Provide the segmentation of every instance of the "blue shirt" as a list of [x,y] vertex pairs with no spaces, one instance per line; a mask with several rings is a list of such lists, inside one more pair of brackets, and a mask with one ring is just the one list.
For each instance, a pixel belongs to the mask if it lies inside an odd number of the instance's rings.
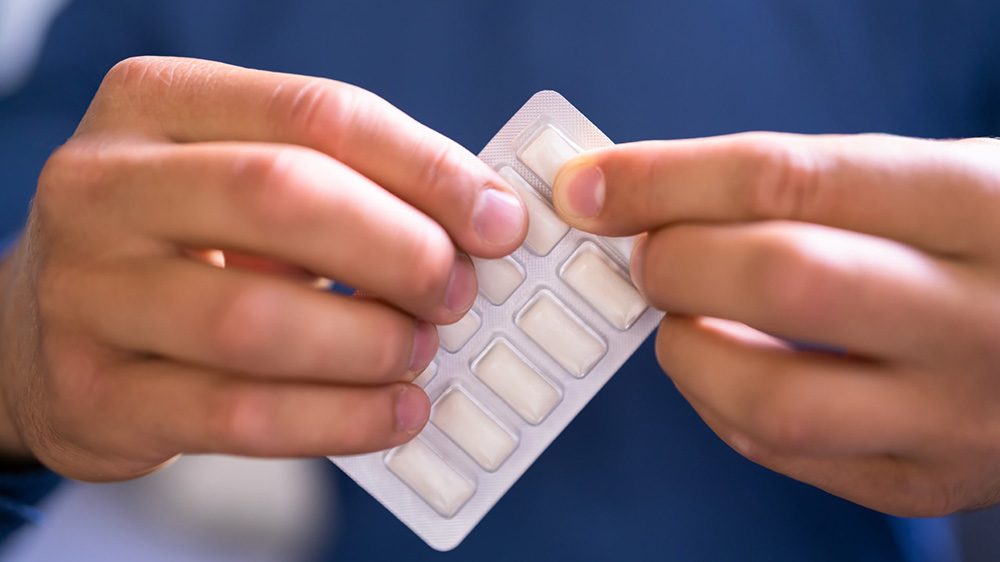
[[[0,204],[0,232],[18,229],[44,157],[71,133],[105,71],[118,60],[135,54],[169,54],[215,59],[241,65],[332,77],[367,87],[476,152],[533,91],[549,88],[562,92],[615,141],[699,136],[758,129],[813,133],[878,131],[929,137],[996,135],[1000,129],[1000,43],[993,24],[1000,20],[1000,3],[986,1],[866,0],[755,0],[560,2],[534,0],[403,2],[275,0],[229,0],[140,3],[130,0],[94,0],[76,3],[56,24],[37,71],[24,91],[0,103],[0,153],[4,166]],[[930,532],[914,534],[908,524],[869,511],[759,467],[734,454],[708,430],[662,374],[648,341],[456,551],[443,555],[431,551],[376,502],[330,466],[331,478],[340,479],[337,501],[341,524],[318,560],[396,560],[629,559],[815,561],[920,559],[913,538],[940,538],[926,559],[948,559],[948,529],[930,522]]]

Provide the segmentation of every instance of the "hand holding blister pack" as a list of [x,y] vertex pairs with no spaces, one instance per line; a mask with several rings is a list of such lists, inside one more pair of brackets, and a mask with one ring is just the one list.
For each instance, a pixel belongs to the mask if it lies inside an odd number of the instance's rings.
[[529,212],[529,227],[524,245],[509,257],[493,260],[474,259],[481,293],[469,313],[455,324],[439,327],[440,349],[428,369],[414,382],[424,388],[433,404],[430,422],[414,440],[386,452],[330,458],[431,546],[441,551],[456,547],[471,530],[653,331],[663,314],[648,307],[628,278],[628,267],[633,239],[602,238],[572,229],[551,209],[551,187],[562,164],[583,151],[609,146],[613,143],[559,94],[545,90],[530,98],[478,155],[518,191]]

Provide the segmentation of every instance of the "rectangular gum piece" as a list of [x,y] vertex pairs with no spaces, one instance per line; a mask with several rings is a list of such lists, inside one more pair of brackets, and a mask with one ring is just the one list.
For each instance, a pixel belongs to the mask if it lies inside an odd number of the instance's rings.
[[536,175],[551,187],[559,170],[564,163],[582,151],[573,144],[552,125],[547,125],[518,151],[518,158]]
[[608,237],[604,239],[623,259],[626,264],[629,264],[631,259],[631,254],[635,244],[636,236],[630,237]]
[[529,216],[528,232],[525,241],[525,246],[533,253],[540,256],[547,255],[552,249],[568,232],[570,227],[560,219],[549,205],[524,178],[509,166],[505,166],[498,171],[502,177],[517,190],[527,208]]
[[560,271],[560,276],[614,327],[620,330],[627,330],[647,308],[647,304],[635,288],[619,271],[608,256],[593,243],[585,242],[567,261]]
[[414,379],[413,384],[423,387],[426,387],[432,379],[436,376],[438,368],[436,363],[432,362]]
[[456,388],[450,388],[434,405],[431,416],[431,422],[453,441],[484,469],[491,472],[496,470],[516,447],[516,440],[463,392]]
[[551,411],[560,400],[560,392],[546,380],[515,351],[509,343],[502,339],[497,339],[475,362],[472,368],[475,375],[526,421],[533,425],[539,424]]
[[525,273],[522,267],[510,256],[503,258],[490,260],[478,258],[471,258],[475,266],[480,290],[485,297],[494,305],[500,305],[507,300],[510,296],[525,279]]
[[453,517],[472,495],[475,489],[475,485],[457,472],[432,450],[418,437],[390,452],[385,459],[386,467],[416,493],[429,505],[443,517],[448,518]]
[[450,325],[438,326],[439,339],[442,346],[450,353],[454,353],[461,349],[475,333],[478,329],[481,323],[480,317],[472,309],[468,313],[456,322]]
[[606,345],[573,314],[557,301],[549,291],[543,289],[518,314],[515,320],[516,325],[574,377],[582,379],[606,352]]

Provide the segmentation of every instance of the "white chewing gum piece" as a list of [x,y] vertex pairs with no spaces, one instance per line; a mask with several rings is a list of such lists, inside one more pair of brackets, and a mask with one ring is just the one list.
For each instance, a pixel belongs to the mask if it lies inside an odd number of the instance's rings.
[[507,458],[517,445],[515,439],[466,395],[463,391],[454,388],[449,390],[435,403],[431,416],[431,422],[453,441],[484,469],[491,472],[496,470]]
[[533,253],[540,256],[547,255],[552,249],[565,235],[570,227],[560,219],[550,206],[527,181],[508,165],[499,170],[500,175],[519,193],[527,208],[529,216],[528,230],[524,245]]
[[454,353],[461,349],[475,333],[478,329],[481,323],[480,317],[471,309],[466,315],[456,322],[450,325],[438,326],[438,332],[440,344],[450,353]]
[[504,258],[488,260],[479,258],[472,258],[476,271],[480,291],[493,305],[499,305],[506,301],[525,279],[525,273],[522,267],[510,256]]
[[426,387],[430,382],[436,376],[438,368],[436,363],[432,362],[414,379],[413,383],[421,387]]
[[581,378],[586,375],[607,350],[605,344],[588,329],[584,327],[583,322],[558,303],[549,291],[542,291],[519,313],[515,320],[515,324],[574,377]]
[[453,517],[472,495],[475,489],[474,485],[450,466],[418,437],[394,449],[386,458],[386,467],[415,492],[436,511],[445,518]]
[[634,247],[636,239],[635,235],[630,237],[606,237],[605,240],[622,258],[626,265],[630,264],[632,251]]
[[560,276],[612,325],[619,330],[627,330],[647,308],[647,304],[632,284],[624,278],[607,255],[592,243],[585,243],[574,253],[561,270]]
[[473,372],[482,382],[502,399],[519,415],[530,424],[537,425],[549,414],[561,398],[559,392],[511,348],[510,344],[503,340],[496,340],[473,365]]
[[577,147],[551,125],[548,125],[518,152],[518,157],[529,169],[549,186],[553,185],[556,176],[563,164],[581,152]]

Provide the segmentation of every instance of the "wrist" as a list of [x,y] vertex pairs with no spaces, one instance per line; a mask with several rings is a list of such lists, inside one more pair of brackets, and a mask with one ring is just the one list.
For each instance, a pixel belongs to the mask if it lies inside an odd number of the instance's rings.
[[18,370],[25,363],[17,358],[25,354],[25,350],[19,348],[21,339],[16,331],[24,328],[26,324],[16,320],[21,315],[17,312],[27,304],[23,302],[24,296],[18,294],[17,284],[19,255],[20,251],[16,245],[0,248],[0,465],[18,465],[34,462],[34,457],[22,438],[18,425],[15,421],[11,391],[18,377]]

